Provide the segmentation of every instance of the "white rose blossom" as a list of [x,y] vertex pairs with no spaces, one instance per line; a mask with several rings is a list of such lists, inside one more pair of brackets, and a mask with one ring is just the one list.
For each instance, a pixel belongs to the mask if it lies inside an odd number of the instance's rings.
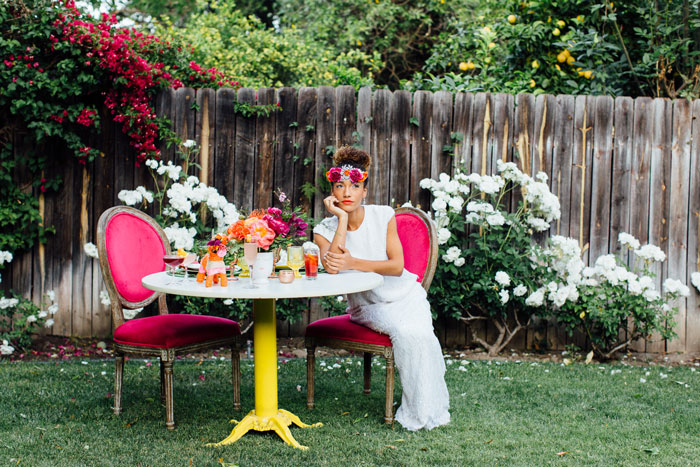
[[695,272],[691,273],[691,283],[699,292],[700,290],[700,272]]
[[0,265],[4,264],[5,263],[10,263],[13,259],[13,255],[11,252],[7,251],[1,251],[0,249]]
[[640,242],[635,237],[630,234],[624,232],[618,233],[618,242],[622,245],[628,247],[629,249],[636,250],[640,248]]
[[458,267],[460,267],[464,265],[465,263],[465,258],[463,257],[459,257],[454,261],[454,265]]
[[0,345],[0,354],[3,355],[10,355],[14,352],[15,348],[11,346],[7,340],[2,340],[2,345]]
[[527,293],[527,288],[522,284],[517,285],[513,290],[513,295],[517,297],[521,297]]
[[500,300],[502,304],[506,304],[509,300],[510,296],[508,290],[504,290],[506,289],[502,290],[499,293]]
[[49,328],[53,326],[55,321],[54,320],[54,319],[49,318],[51,319],[47,319],[44,324],[44,327]]
[[92,242],[88,242],[83,245],[83,249],[86,255],[93,258],[98,258],[98,251],[96,245],[95,246]]
[[182,143],[182,146],[186,148],[191,148],[195,146],[196,142],[196,141],[189,139]]
[[665,261],[666,257],[665,253],[658,247],[652,244],[647,244],[633,251],[636,256],[648,261],[662,262]]
[[689,288],[680,281],[672,278],[668,278],[663,282],[663,287],[664,293],[668,293],[677,294],[683,297],[687,297],[691,294]]
[[451,246],[442,257],[443,260],[447,263],[452,263],[456,261],[461,255],[461,251],[458,247],[454,246]]
[[440,245],[442,245],[448,242],[451,236],[451,232],[446,228],[439,228],[437,232],[437,237],[439,246]]
[[495,281],[500,285],[503,287],[506,287],[510,285],[511,281],[510,277],[506,272],[502,271],[498,271],[495,275]]
[[530,295],[528,297],[525,301],[526,305],[533,307],[537,307],[541,306],[544,302],[544,294],[545,290],[542,288],[538,289]]

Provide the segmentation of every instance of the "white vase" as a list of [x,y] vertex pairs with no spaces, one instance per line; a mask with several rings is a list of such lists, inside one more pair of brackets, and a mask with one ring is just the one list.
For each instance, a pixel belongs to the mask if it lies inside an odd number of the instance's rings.
[[271,273],[273,268],[273,252],[262,252],[257,254],[253,269],[253,283],[257,285],[264,285],[268,283],[268,277]]

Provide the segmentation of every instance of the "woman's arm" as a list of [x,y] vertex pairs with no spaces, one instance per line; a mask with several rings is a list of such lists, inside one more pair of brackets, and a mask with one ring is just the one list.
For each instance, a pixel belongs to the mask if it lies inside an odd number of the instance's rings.
[[349,252],[344,246],[339,246],[340,252],[333,251],[329,246],[333,246],[326,239],[319,235],[315,235],[314,239],[321,249],[322,262],[326,270],[330,273],[336,273],[343,270],[353,270],[378,273],[384,275],[399,276],[402,274],[404,267],[403,249],[398,236],[395,217],[392,217],[387,228],[387,260],[375,261],[359,259],[351,256]]

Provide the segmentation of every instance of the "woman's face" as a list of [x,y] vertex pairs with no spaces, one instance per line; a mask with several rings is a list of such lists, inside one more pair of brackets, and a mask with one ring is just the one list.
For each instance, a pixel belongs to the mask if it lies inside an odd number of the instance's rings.
[[332,188],[332,194],[339,202],[339,207],[347,212],[351,212],[361,206],[363,198],[366,196],[367,190],[364,186],[364,182],[360,182],[354,183],[349,180],[344,180],[333,183]]

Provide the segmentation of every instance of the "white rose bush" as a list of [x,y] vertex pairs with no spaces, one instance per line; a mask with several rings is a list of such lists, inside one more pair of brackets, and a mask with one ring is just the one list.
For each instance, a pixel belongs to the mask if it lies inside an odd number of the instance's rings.
[[[551,302],[553,313],[571,336],[577,329],[584,332],[596,356],[602,360],[613,358],[616,353],[624,349],[637,339],[651,339],[655,332],[658,339],[671,339],[675,337],[673,316],[678,310],[677,306],[678,300],[691,294],[689,288],[678,280],[671,278],[664,279],[662,290],[657,290],[655,276],[651,271],[653,264],[665,261],[665,253],[655,245],[649,244],[641,246],[639,241],[630,234],[620,233],[617,241],[623,246],[618,255],[609,254],[598,257],[590,267],[586,267],[580,257],[580,251],[573,251],[572,239],[552,238],[553,247],[548,251],[551,262],[559,277],[552,289],[558,291],[568,287],[569,294],[566,299],[557,301],[557,295]],[[631,251],[629,267],[624,260]]]
[[[517,333],[529,326],[536,317],[557,320],[571,336],[576,331],[583,332],[597,357],[602,360],[609,359],[637,339],[656,337],[669,340],[675,336],[673,316],[677,309],[678,300],[689,295],[688,287],[673,278],[666,279],[661,290],[657,290],[652,264],[666,260],[663,251],[654,245],[643,245],[630,234],[620,233],[618,240],[623,247],[619,255],[602,255],[586,267],[578,240],[554,235],[543,242],[543,234],[561,215],[559,200],[549,190],[546,173],[538,173],[534,178],[520,171],[515,164],[498,161],[496,175],[465,174],[459,171],[452,178],[443,172],[437,180],[427,179],[421,180],[421,187],[430,190],[433,197],[432,214],[438,228],[439,258],[437,271],[430,291],[432,307],[468,323],[474,340],[493,356],[503,350]],[[479,335],[476,323],[484,321],[492,323],[499,333],[489,340]],[[690,276],[700,291],[700,273]],[[630,267],[622,260],[629,251],[633,260]]]
[[[543,262],[544,251],[532,238],[534,233],[549,229],[550,223],[560,217],[559,200],[549,192],[544,173],[534,178],[522,173],[515,164],[499,162],[497,175],[466,174],[459,171],[452,178],[443,172],[437,180],[427,179],[421,180],[421,187],[430,190],[433,196],[432,214],[438,228],[439,264],[430,291],[430,298],[433,308],[468,323],[474,340],[486,349],[490,355],[496,355],[508,345],[516,334],[526,327],[535,316],[546,311],[537,297],[543,278],[554,277]],[[499,334],[489,341],[479,335],[475,322],[492,322]]]

